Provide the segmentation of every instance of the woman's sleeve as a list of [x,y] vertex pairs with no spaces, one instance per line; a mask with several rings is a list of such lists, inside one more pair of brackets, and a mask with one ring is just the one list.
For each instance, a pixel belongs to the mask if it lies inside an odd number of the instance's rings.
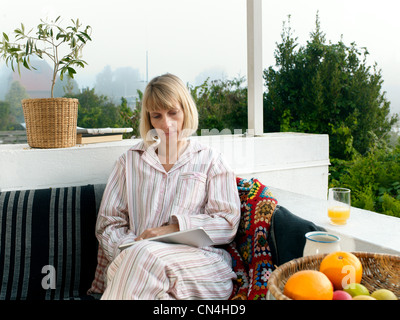
[[173,215],[172,222],[178,222],[180,230],[184,230],[199,227],[203,227],[214,242],[219,245],[230,243],[234,238],[236,234],[240,219],[240,201],[236,181],[236,177],[234,173],[224,161],[221,157],[218,157],[214,164],[212,165],[207,178],[207,193],[204,214],[184,215],[186,214],[177,215]]
[[119,245],[130,241],[134,241],[136,237],[129,228],[128,202],[126,188],[126,161],[125,154],[118,159],[108,180],[102,199],[98,215],[96,226],[96,236],[108,260],[111,261],[120,253]]

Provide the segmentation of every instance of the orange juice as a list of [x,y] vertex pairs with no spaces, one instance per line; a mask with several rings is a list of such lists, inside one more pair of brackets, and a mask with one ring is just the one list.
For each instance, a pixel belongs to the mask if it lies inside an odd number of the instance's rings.
[[338,225],[342,225],[346,224],[347,219],[350,217],[350,208],[346,206],[334,206],[328,208],[328,216],[331,220],[332,223]]

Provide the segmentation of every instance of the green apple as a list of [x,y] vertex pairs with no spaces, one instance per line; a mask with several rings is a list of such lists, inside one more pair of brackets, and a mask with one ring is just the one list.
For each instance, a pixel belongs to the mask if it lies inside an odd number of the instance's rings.
[[367,288],[361,284],[357,283],[351,283],[343,289],[344,291],[348,293],[353,297],[361,295],[364,295],[369,296],[369,292]]
[[378,289],[371,294],[371,297],[375,298],[377,300],[398,300],[398,299],[394,293],[389,290],[385,289]]

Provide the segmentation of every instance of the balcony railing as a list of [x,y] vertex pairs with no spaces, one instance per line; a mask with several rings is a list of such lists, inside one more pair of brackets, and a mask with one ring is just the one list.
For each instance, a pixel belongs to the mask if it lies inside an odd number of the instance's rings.
[[27,142],[27,138],[26,131],[24,130],[17,130],[13,131],[0,131],[0,144],[22,144]]

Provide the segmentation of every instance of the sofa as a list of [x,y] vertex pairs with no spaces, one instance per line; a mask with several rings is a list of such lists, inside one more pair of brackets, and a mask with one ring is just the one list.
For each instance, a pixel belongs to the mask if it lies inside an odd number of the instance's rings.
[[[0,192],[0,300],[97,300],[99,296],[88,294],[96,270],[98,242],[95,237],[95,223],[105,184],[97,184],[96,185],[76,186],[41,189],[6,191]],[[321,228],[294,215],[275,201],[272,214],[264,231],[264,239],[267,244],[269,257],[273,260],[273,268],[287,261],[301,256],[305,241],[304,234],[309,231],[321,230]],[[250,260],[242,257],[234,260],[234,252],[240,256],[242,252],[238,238],[230,246],[236,271],[240,269],[248,272],[249,264],[243,263]],[[243,281],[244,276],[238,272],[238,281],[233,298],[247,299],[251,283]],[[247,189],[241,190],[242,212],[243,218],[248,200],[242,193],[248,194],[255,182],[251,180]],[[264,293],[251,298],[265,298]],[[253,236],[249,235],[247,239],[251,242]],[[238,189],[240,183],[243,179],[238,181]]]

